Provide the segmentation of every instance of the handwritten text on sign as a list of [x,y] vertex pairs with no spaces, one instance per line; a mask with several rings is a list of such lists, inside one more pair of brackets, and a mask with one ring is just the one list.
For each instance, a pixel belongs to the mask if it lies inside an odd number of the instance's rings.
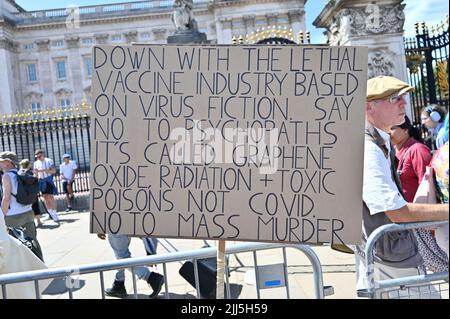
[[96,46],[93,50],[93,85],[91,195],[91,231],[98,233],[120,233],[139,236],[222,239],[254,241],[359,243],[362,205],[361,198],[363,154],[364,102],[366,89],[367,49],[354,47],[290,46],[149,46]]

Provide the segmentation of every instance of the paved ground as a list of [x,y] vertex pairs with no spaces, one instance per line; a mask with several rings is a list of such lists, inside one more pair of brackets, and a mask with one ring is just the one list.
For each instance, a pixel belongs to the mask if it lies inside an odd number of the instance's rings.
[[[102,241],[94,234],[89,234],[89,212],[71,212],[69,213],[60,213],[61,221],[59,225],[50,220],[45,221],[44,225],[38,229],[38,238],[42,247],[47,265],[51,268],[114,260],[112,251],[107,241]],[[356,298],[354,256],[336,252],[327,247],[314,247],[313,249],[318,256],[323,268],[325,286],[334,286],[334,295],[326,298]],[[290,298],[314,298],[312,268],[306,256],[295,249],[289,248],[287,252]],[[252,283],[253,253],[244,253],[230,258],[230,265],[233,270],[230,277],[232,298],[256,298],[256,286]],[[171,298],[196,298],[196,290],[187,283],[178,273],[181,263],[175,262],[167,265],[169,286],[168,290]],[[90,274],[78,277],[80,286],[74,293],[74,298],[101,298],[101,292],[99,275]],[[202,240],[169,239],[162,240],[158,248],[158,253],[166,253],[173,250],[170,245],[181,251],[200,248],[205,244]],[[63,280],[59,279],[53,281],[44,292],[43,298],[68,298],[68,293]],[[282,250],[277,249],[258,252],[258,265],[283,263]],[[261,298],[286,298],[286,288],[274,288],[261,291]],[[131,248],[133,256],[144,256],[145,252],[141,239],[132,239]],[[145,298],[152,292],[145,282],[138,280],[138,292],[140,298]],[[104,273],[106,287],[112,283],[114,276],[114,270]],[[126,287],[129,293],[133,292],[131,276],[127,271]],[[215,241],[207,241],[211,245],[215,245]],[[165,298],[162,292],[158,298]],[[162,272],[161,264],[157,269]],[[228,246],[234,242],[227,242]]]

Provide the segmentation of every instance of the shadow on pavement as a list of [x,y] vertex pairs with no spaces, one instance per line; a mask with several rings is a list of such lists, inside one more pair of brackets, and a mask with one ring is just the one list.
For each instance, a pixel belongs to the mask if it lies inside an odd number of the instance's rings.
[[[230,299],[238,299],[242,291],[243,287],[243,285],[238,284],[230,283]],[[201,299],[215,299],[215,297],[213,298],[208,297],[210,296],[201,296]],[[224,294],[226,300],[227,294],[226,288],[225,287]],[[197,299],[197,296],[195,292],[194,298]]]
[[79,220],[79,219],[72,218],[72,219],[63,218],[61,219],[60,219],[59,223],[57,223],[49,219],[50,220],[46,220],[44,224],[38,226],[37,229],[54,229],[59,227],[63,224],[66,224],[73,223]]
[[[238,299],[238,298],[242,291],[243,286],[238,284],[234,284],[230,283],[230,295],[231,299]],[[189,294],[191,293],[181,294],[173,293],[169,292],[169,299],[197,299],[197,298],[196,294]],[[137,295],[137,299],[149,299],[149,295],[147,294],[138,293]],[[165,292],[161,292],[156,299],[165,299]],[[130,293],[129,293],[127,297],[122,299],[134,299],[134,294]],[[105,297],[108,299],[120,299],[122,298],[109,297]],[[203,297],[200,298],[203,299],[207,299],[209,298]],[[225,295],[226,297],[226,293],[225,291]]]
[[[170,293],[169,291],[169,299],[195,299],[196,297],[190,294],[180,294]],[[149,299],[149,294],[145,294],[139,293],[137,295],[137,299]],[[161,293],[154,299],[165,299],[165,293]],[[127,294],[129,295],[125,298],[123,299],[134,299],[134,295],[132,294]],[[111,298],[114,299],[118,299],[116,298]]]
[[[230,298],[233,299],[238,299],[242,291],[243,287],[243,285],[230,283]],[[225,297],[227,296],[226,289],[225,291]]]
[[70,292],[69,291],[67,287],[67,283],[72,285],[72,291],[74,292],[81,289],[85,286],[85,280],[81,280],[79,279],[74,283],[66,282],[66,278],[57,278],[52,281],[42,293],[44,295],[57,295],[62,294]]

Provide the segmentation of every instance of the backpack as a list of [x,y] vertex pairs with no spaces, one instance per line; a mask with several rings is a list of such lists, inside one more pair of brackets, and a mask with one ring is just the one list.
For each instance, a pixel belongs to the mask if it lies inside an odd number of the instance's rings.
[[24,245],[29,249],[42,261],[44,261],[43,258],[42,253],[39,247],[37,246],[35,241],[30,237],[25,234],[23,228],[19,227],[8,227],[7,229],[10,236],[11,236],[17,239]]
[[16,198],[16,200],[19,204],[26,205],[31,205],[37,200],[39,191],[39,182],[38,178],[32,175],[20,172],[20,174],[15,171],[11,171],[11,173],[16,174],[18,183],[17,190],[17,194],[10,193]]

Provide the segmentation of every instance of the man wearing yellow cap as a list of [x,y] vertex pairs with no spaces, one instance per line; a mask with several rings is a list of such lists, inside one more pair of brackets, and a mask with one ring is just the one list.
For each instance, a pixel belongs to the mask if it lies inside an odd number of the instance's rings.
[[[396,174],[394,158],[395,154],[391,147],[389,133],[391,127],[401,125],[404,121],[405,113],[405,95],[414,89],[407,84],[395,78],[387,76],[380,76],[367,81],[365,145],[364,158],[363,197],[364,204],[363,219],[363,238],[364,242],[375,229],[385,224],[427,221],[449,220],[449,204],[415,204],[406,202],[403,196],[400,183]],[[393,232],[383,236],[378,240],[374,251],[375,263],[374,276],[376,281],[407,276],[418,275],[422,260],[417,248],[417,243],[411,231],[404,231],[400,232]],[[357,277],[357,289],[367,288],[366,268],[364,262],[364,245],[357,247],[356,259]]]

